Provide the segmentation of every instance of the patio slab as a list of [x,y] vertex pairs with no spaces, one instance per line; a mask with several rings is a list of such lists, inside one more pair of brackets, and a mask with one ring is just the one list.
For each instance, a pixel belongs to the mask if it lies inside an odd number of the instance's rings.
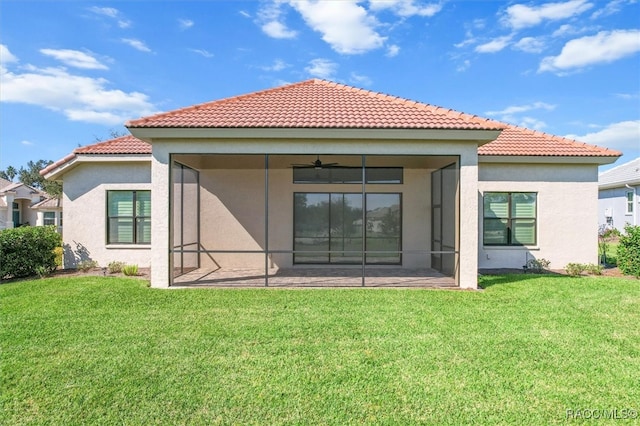
[[[362,287],[362,270],[358,268],[291,268],[287,269],[269,269],[268,287],[283,288],[305,288]],[[402,288],[457,288],[454,278],[446,276],[432,269],[368,268],[365,272],[364,286],[383,288],[387,287]],[[265,277],[263,269],[196,269],[174,279],[173,288],[180,287],[220,287],[224,288],[235,287],[240,288],[265,287]]]

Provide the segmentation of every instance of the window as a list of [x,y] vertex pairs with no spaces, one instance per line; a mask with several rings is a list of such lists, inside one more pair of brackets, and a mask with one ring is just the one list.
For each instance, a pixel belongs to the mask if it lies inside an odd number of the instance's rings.
[[634,210],[634,193],[633,191],[629,191],[627,192],[626,193],[626,214],[633,214]]
[[150,244],[151,240],[151,206],[150,191],[107,191],[107,244]]
[[[294,167],[293,172],[293,182],[297,184],[313,183],[348,184],[362,184],[362,167],[328,167],[317,169],[310,167]],[[403,180],[403,167],[367,167],[365,171],[366,184],[401,184]]]
[[537,199],[537,193],[515,193],[498,192],[494,193],[484,193],[484,200],[483,244],[500,246],[519,245],[536,245],[536,231],[537,225],[536,221]]
[[43,219],[43,223],[45,226],[54,225],[55,225],[55,212],[44,212]]
[[[294,193],[294,250],[302,252],[294,254],[294,263],[303,264],[357,264],[362,262],[363,236],[363,205],[361,193]],[[364,241],[366,250],[376,252],[367,254],[366,264],[401,264],[401,197],[399,193],[368,193],[365,198],[365,216],[366,232]]]

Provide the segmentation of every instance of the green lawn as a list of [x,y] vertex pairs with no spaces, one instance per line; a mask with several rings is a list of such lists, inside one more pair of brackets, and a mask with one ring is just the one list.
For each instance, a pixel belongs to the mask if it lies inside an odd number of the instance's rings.
[[396,290],[365,289],[273,290],[157,290],[148,288],[143,280],[106,277],[55,278],[0,285],[1,424],[142,424],[456,424],[543,424],[567,422],[567,410],[602,410],[597,414],[630,417],[640,408],[640,280],[519,275],[483,277],[484,291]]

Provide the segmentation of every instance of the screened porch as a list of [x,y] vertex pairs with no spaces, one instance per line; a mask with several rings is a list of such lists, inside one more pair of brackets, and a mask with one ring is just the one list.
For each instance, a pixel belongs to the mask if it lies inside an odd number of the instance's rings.
[[459,158],[455,156],[402,155],[172,154],[170,178],[170,250],[172,286],[193,286],[350,287],[359,286],[382,287],[454,287],[458,285],[459,250],[459,197],[460,185]]

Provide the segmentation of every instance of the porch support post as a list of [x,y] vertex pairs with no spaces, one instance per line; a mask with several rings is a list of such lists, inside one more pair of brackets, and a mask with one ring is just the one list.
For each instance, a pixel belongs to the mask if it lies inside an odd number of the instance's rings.
[[170,154],[161,144],[152,146],[151,177],[152,186],[151,197],[152,232],[151,239],[151,287],[158,288],[168,288],[170,283],[170,272],[171,256],[169,242],[171,237],[170,232],[170,183]]
[[366,247],[366,155],[361,155],[362,178],[362,243],[362,286],[365,287],[366,261],[366,253],[365,255]]
[[269,154],[265,154],[264,165],[265,163],[265,185],[264,196],[265,200],[264,204],[265,226],[265,241],[264,245],[265,255],[265,287],[268,287],[269,283],[269,236],[269,195]]
[[458,248],[457,270],[456,277],[460,288],[477,289],[478,259],[478,163],[477,150],[476,146],[470,146],[463,151],[460,158],[459,208],[457,214],[459,215]]
[[5,199],[7,206],[5,225],[7,229],[14,228],[13,215],[13,210],[14,194],[16,193],[7,193]]

